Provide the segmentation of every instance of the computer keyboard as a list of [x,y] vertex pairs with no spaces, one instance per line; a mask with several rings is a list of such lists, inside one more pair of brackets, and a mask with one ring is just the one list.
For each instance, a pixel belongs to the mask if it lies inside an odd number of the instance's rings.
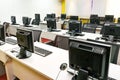
[[56,32],[60,32],[61,30],[56,29],[52,29],[51,31]]
[[66,32],[66,34],[70,34],[72,36],[84,36],[84,34],[80,33],[78,33]]
[[13,45],[17,44],[17,40],[15,40],[11,38],[6,38],[6,43],[12,44]]
[[35,45],[35,53],[44,57],[52,53],[51,51],[46,50],[39,47],[36,47]]

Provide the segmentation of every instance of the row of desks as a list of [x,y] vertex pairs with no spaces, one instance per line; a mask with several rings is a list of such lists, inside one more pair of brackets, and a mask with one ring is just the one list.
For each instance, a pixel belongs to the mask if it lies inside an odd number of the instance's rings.
[[[0,59],[5,65],[7,75],[7,79],[9,80],[13,80],[14,76],[16,76],[22,80],[51,80],[55,80],[60,69],[59,68],[62,63],[67,63],[67,65],[69,61],[68,58],[68,51],[55,47],[38,42],[35,42],[35,46],[36,45],[43,48],[47,49],[53,52],[52,54],[47,57],[42,57],[33,53],[31,57],[26,59],[19,59],[15,57],[16,53],[11,53],[11,51],[14,47],[15,48],[19,46],[15,45],[14,46],[6,43],[5,45],[1,46],[0,47]],[[55,36],[58,35],[66,37],[70,37],[71,36],[65,33],[68,31],[64,30],[60,31],[62,32],[48,32],[45,30],[43,30],[42,37],[50,38],[50,39],[54,40]],[[118,79],[116,80],[120,80],[119,74],[120,72],[120,68],[119,66],[114,64],[110,64],[109,75],[109,76]],[[82,33],[86,35],[82,36],[75,36],[74,38],[86,39],[90,38],[91,39],[95,39],[97,37],[101,37],[101,35],[100,34],[84,33]],[[58,78],[58,80],[71,80],[71,79],[73,75],[69,74],[67,71],[66,72],[67,68],[66,70],[61,72]],[[120,44],[118,43],[114,43],[118,45]],[[36,29],[38,29],[37,26]],[[70,66],[66,67],[68,68]],[[54,38],[53,36],[54,34]]]
[[[3,63],[4,61],[7,76],[7,80],[13,80],[14,78],[14,76],[16,76],[21,80],[56,80],[56,78],[60,70],[60,65],[63,63],[67,63],[68,65],[66,70],[61,72],[57,80],[72,80],[70,79],[74,76],[72,75],[71,74],[67,72],[67,70],[69,67],[68,51],[66,50],[65,50],[55,47],[38,42],[35,42],[34,45],[40,47],[44,48],[53,52],[53,53],[46,57],[44,57],[37,55],[33,53],[31,57],[29,58],[23,59],[19,59],[16,57],[17,53],[13,53],[10,51],[14,48],[16,48],[19,46],[17,45],[13,45],[15,46],[6,43],[5,45],[0,46],[0,59]],[[120,66],[118,65],[112,64],[111,62],[109,70],[109,76],[114,78],[118,80],[120,80],[120,75],[119,77],[120,70]]]
[[[18,28],[22,28],[34,30],[38,30],[42,31],[41,35],[40,35],[40,40],[38,40],[42,42],[42,40],[41,39],[44,38],[54,41],[55,41],[57,35],[60,37],[58,41],[57,40],[58,44],[58,47],[65,49],[68,49],[66,45],[67,45],[69,44],[65,42],[68,42],[67,37],[69,40],[69,37],[79,38],[82,39],[86,39],[84,40],[89,39],[95,40],[97,38],[103,37],[101,36],[103,35],[96,33],[96,34],[84,32],[81,33],[86,35],[82,36],[71,36],[68,34],[67,33],[68,30],[62,30],[59,32],[48,32],[45,24],[43,25],[36,26],[34,24],[33,27],[25,27],[18,25],[12,25],[8,28],[10,28],[8,31],[10,30],[10,33],[14,35],[16,35],[17,29]],[[119,52],[120,42],[116,42],[118,43],[114,42],[107,41],[100,39],[98,41],[97,39],[96,41],[107,44],[113,45],[112,51],[114,52],[112,53],[117,53],[115,55],[113,54],[112,62],[117,64],[118,63],[118,59],[117,61],[119,55],[118,54]],[[65,45],[60,45],[63,44]]]

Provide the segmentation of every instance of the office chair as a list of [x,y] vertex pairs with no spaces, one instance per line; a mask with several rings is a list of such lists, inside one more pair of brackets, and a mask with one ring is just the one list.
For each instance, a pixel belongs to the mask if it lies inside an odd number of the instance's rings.
[[40,21],[39,21],[35,19],[33,19],[32,22],[33,25],[39,25]]
[[10,23],[6,22],[4,22],[3,25],[5,28],[6,36],[10,36],[9,28],[10,26],[9,27]]
[[66,29],[68,28],[68,24],[69,22],[68,21],[64,21],[61,25],[61,29],[65,30]]
[[38,41],[39,43],[40,39],[39,41],[42,31],[40,30],[31,30],[33,31],[34,41],[34,42]]
[[120,23],[120,16],[117,21],[117,23]]
[[85,23],[84,25],[83,23],[82,32],[95,33],[96,31],[97,25],[95,24]]

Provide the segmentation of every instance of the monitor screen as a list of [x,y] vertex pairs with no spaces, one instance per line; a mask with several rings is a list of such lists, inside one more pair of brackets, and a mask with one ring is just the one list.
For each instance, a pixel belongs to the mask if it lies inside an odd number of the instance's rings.
[[93,13],[90,17],[90,23],[93,24],[100,24],[100,21],[98,15],[96,15],[94,14],[93,16]]
[[114,22],[114,15],[105,15],[105,22]]
[[18,58],[26,58],[31,56],[31,52],[32,54],[34,51],[34,45],[33,40],[34,42],[33,37],[33,32],[30,30],[21,29],[17,29],[17,34],[16,32],[17,38],[17,42],[20,48],[20,52],[18,56]]
[[[107,80],[108,71],[109,67],[109,59],[111,47],[110,45],[102,44],[94,42],[86,41],[87,40],[82,40],[70,39],[69,42],[69,67],[73,69],[79,71],[77,72],[81,72],[82,69],[84,74],[85,72],[85,74],[94,78],[97,78],[97,80]],[[78,75],[79,78],[81,78],[79,77],[83,75]],[[74,79],[76,80],[80,80],[82,79]],[[87,80],[89,79],[85,79],[83,80]]]
[[116,39],[120,39],[120,26],[114,25],[105,25],[107,26],[103,26],[101,33],[103,37],[107,37],[112,36]]
[[11,21],[13,25],[16,24],[16,17],[15,16],[11,16]]
[[82,23],[78,21],[69,21],[69,32],[77,33],[81,33],[81,29],[82,25],[81,27]]
[[61,14],[61,19],[66,19],[66,14]]
[[70,20],[78,20],[78,16],[70,16]]
[[50,32],[51,31],[53,30],[51,29],[56,29],[56,19],[50,19],[48,20],[47,21],[47,26]]
[[5,42],[5,27],[2,25],[0,25],[0,40],[4,42]]
[[31,20],[31,18],[27,17],[22,17],[22,19],[24,26],[26,26],[30,24]]

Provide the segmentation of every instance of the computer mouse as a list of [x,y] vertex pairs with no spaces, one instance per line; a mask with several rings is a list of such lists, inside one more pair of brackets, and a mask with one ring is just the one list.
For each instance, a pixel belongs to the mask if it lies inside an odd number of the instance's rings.
[[99,40],[101,38],[97,37],[96,36],[95,40]]
[[9,52],[13,53],[16,51],[12,50]]

